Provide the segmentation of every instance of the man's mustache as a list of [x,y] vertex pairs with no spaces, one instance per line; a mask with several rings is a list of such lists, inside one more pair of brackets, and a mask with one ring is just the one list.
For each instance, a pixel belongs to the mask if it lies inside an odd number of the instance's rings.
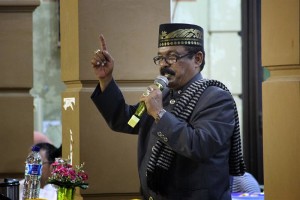
[[167,74],[171,75],[175,75],[175,72],[169,68],[167,67],[162,68],[160,70],[160,74],[163,76]]

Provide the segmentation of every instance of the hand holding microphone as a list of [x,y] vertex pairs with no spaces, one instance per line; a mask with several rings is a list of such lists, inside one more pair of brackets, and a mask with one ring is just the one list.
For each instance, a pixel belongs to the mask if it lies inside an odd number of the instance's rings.
[[[128,122],[129,126],[130,125],[133,129],[139,121],[141,117],[144,113],[146,110],[146,106],[144,101],[141,101],[136,111],[129,121]],[[166,77],[162,76],[158,76],[154,81],[155,86],[161,90],[162,91],[168,84],[168,80]],[[145,92],[143,94],[144,97],[146,97],[154,90],[150,85]]]

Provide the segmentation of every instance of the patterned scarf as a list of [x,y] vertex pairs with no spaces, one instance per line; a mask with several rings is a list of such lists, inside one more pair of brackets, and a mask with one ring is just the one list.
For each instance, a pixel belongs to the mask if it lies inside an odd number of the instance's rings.
[[[166,192],[162,189],[166,188],[168,173],[173,161],[175,160],[176,153],[168,146],[158,139],[156,143],[153,147],[149,162],[147,166],[147,183],[149,188],[153,191],[157,193],[163,194]],[[181,97],[176,103],[172,112],[175,116],[184,120],[187,121],[191,115],[200,97],[208,86],[216,86],[230,93],[230,92],[224,84],[218,81],[214,80],[203,79],[194,82],[183,92]],[[233,134],[231,138],[231,148],[229,158],[229,171],[230,175],[237,176],[243,175],[245,171],[245,166],[242,153],[241,144],[239,122],[238,114],[235,102],[234,101],[235,125]]]

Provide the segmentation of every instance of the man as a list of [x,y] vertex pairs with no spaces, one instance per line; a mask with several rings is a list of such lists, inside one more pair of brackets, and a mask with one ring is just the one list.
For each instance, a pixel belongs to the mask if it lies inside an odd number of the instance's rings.
[[38,131],[34,131],[34,143],[32,144],[45,143],[53,144],[52,142],[45,134]]
[[147,88],[147,92],[141,96],[140,101],[145,103],[147,112],[141,118],[138,124],[133,128],[127,124],[137,108],[137,105],[127,105],[113,77],[114,60],[107,50],[107,46],[103,36],[99,36],[103,50],[97,50],[91,62],[99,82],[91,98],[113,131],[139,134],[138,147],[138,166],[142,195],[144,199],[165,200],[231,200],[229,174],[241,175],[244,171],[244,165],[241,153],[237,112],[233,98],[225,86],[221,82],[203,79],[201,74],[205,61],[205,55],[203,41],[203,29],[197,25],[187,24],[161,24],[159,30],[158,54],[154,58],[154,63],[160,67],[160,74],[168,78],[168,86],[162,93],[155,83]]
[[[52,168],[51,164],[55,162],[55,158],[58,158],[62,156],[62,151],[61,146],[57,148],[51,144],[47,143],[38,143],[34,145],[40,148],[39,154],[40,153],[41,158],[42,162],[42,168],[41,183],[39,197],[41,198],[45,198],[49,200],[56,200],[57,198],[57,193],[56,188],[52,185],[47,183],[48,179],[51,175]],[[21,200],[23,195],[23,189],[24,181],[23,179],[20,183],[19,195]]]
[[52,168],[51,164],[54,163],[56,158],[60,158],[62,155],[62,151],[61,146],[58,148],[57,148],[51,144],[47,143],[39,143],[35,145],[39,147],[40,147],[40,153],[39,151],[41,158],[43,167],[42,168],[41,184],[41,188],[43,188],[47,185],[48,179],[51,176]]

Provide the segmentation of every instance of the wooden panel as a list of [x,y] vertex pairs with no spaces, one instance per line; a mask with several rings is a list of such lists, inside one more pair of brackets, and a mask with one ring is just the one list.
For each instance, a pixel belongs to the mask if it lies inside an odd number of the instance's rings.
[[[78,24],[78,0],[64,0],[60,2],[60,34],[61,40],[60,38],[61,44],[61,76],[63,81],[72,80],[78,80],[79,78],[79,38],[78,33],[79,29]],[[87,63],[84,65],[88,65]]]
[[157,67],[154,64],[152,58],[157,55],[158,35],[159,24],[169,22],[170,20],[170,1],[153,0],[151,1],[129,0],[104,0],[100,1],[96,0],[80,1],[79,24],[80,29],[79,33],[80,39],[80,66],[86,66],[81,68],[80,73],[81,79],[96,79],[89,69],[90,65],[91,56],[95,49],[99,48],[99,41],[98,37],[100,33],[103,33],[107,41],[109,49],[115,60],[115,78],[119,80],[140,80],[147,79],[153,80],[159,72]]
[[41,0],[0,0],[0,12],[28,12],[32,13],[33,10],[39,5],[40,1]]
[[[66,158],[70,155],[70,136],[72,133],[73,143],[73,163],[76,164],[83,162],[86,164],[86,170],[89,175],[89,189],[81,193],[86,194],[127,193],[139,193],[139,184],[137,166],[137,136],[133,135],[123,134],[112,131],[107,125],[105,121],[94,105],[90,98],[90,96],[94,88],[86,88],[82,90],[76,88],[68,88],[62,95],[63,102],[65,98],[74,98],[75,100],[71,107],[66,108],[62,108],[63,130],[63,157]],[[141,92],[125,92],[124,95],[130,102],[136,102]]]
[[262,0],[262,21],[261,25],[262,35],[262,66],[288,65],[299,65],[299,11],[299,0],[289,0],[284,2],[284,4],[282,0]]
[[32,13],[35,8],[39,4],[39,0],[0,0],[0,56],[1,60],[0,65],[0,139],[0,146],[1,157],[0,174],[1,178],[9,177],[13,177],[17,178],[24,177],[24,171],[25,167],[24,163],[33,141],[33,127],[34,121],[33,113],[34,109],[33,104],[33,98],[28,92],[32,88],[33,76],[33,72],[32,31]]
[[30,88],[32,87],[33,76],[32,39],[32,13],[24,13],[20,12],[16,13],[0,13],[0,25],[1,29],[0,34],[0,53],[1,57],[0,72],[0,87],[7,87],[11,88],[15,87]]
[[[90,161],[87,164],[87,169],[92,175],[90,181],[91,185],[87,193],[128,193],[139,192],[139,183],[137,165],[137,135],[132,135],[124,134],[112,131],[108,126],[101,115],[97,110],[95,106],[90,99],[90,92],[82,93],[80,97],[80,104],[84,109],[81,110],[81,118],[80,122],[81,126],[81,132],[85,132],[85,136],[81,135],[80,152],[80,156],[83,161]],[[132,91],[128,93],[125,93],[125,97],[135,96]]]
[[299,185],[300,176],[298,172],[300,164],[300,159],[299,155],[300,149],[299,143],[300,139],[300,125],[299,121],[300,117],[300,69],[298,65],[298,68],[287,70],[283,67],[273,73],[271,72],[271,77],[267,81],[263,83],[263,125],[264,165],[264,170],[265,196],[266,200],[298,199],[300,194]]
[[24,163],[31,146],[33,143],[33,98],[29,94],[13,93],[5,93],[1,92],[0,97],[0,125],[1,129],[0,133],[1,137],[1,143],[0,147],[1,157],[0,173],[11,173],[15,172],[24,173],[25,166]]

